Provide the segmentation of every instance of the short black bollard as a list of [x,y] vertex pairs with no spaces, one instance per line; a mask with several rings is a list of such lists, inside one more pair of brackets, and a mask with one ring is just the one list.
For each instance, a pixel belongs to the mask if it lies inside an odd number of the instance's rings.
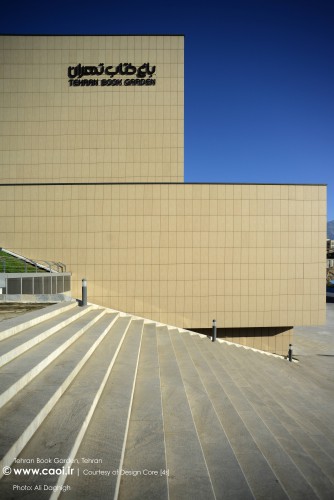
[[212,327],[212,342],[215,342],[217,334],[216,324],[216,320],[214,319],[213,318]]
[[87,281],[84,277],[84,279],[82,279],[82,297],[81,306],[86,306],[87,304]]
[[289,361],[292,362],[292,353],[293,355],[292,348],[292,344],[289,344],[288,357]]

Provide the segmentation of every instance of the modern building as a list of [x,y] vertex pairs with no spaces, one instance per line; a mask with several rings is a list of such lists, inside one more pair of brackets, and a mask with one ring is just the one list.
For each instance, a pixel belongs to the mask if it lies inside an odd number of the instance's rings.
[[325,319],[325,291],[326,259],[323,251],[326,238],[326,185],[184,184],[184,36],[123,36],[1,36],[0,169],[0,245],[30,258],[65,262],[72,275],[73,296],[79,296],[83,277],[88,279],[89,301],[157,321],[191,329],[209,329],[213,318],[221,334],[233,341],[280,354],[286,354],[294,325],[322,324]]

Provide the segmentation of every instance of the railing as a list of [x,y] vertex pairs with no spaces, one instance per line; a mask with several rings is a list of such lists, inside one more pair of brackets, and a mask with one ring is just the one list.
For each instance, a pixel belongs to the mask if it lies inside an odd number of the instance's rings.
[[66,266],[64,263],[52,261],[36,260],[36,265],[40,267],[42,270],[42,268],[47,269],[51,272],[63,273],[66,272]]
[[30,273],[26,275],[23,273],[5,273],[0,275],[0,287],[2,294],[9,295],[51,295],[62,294],[71,291],[71,273],[59,273],[55,274],[45,273]]
[[8,250],[0,248],[2,254],[0,257],[0,272],[7,273],[19,272],[30,273],[44,272],[57,273],[62,273],[66,272],[66,265],[60,262],[49,261],[41,260],[32,260]]

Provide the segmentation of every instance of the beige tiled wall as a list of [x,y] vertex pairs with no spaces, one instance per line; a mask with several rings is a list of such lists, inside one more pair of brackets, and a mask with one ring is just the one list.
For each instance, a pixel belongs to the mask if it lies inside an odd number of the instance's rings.
[[[184,101],[183,74],[183,36],[0,36],[0,182],[18,183],[39,182],[152,182],[183,181],[183,105]],[[156,80],[156,86],[70,87],[68,81],[68,67],[80,64],[97,66],[101,63],[116,66],[120,63],[129,63],[137,67],[148,62],[157,69],[152,78]],[[123,84],[126,77],[122,75]]]
[[73,296],[80,296],[82,277],[88,278],[89,299],[93,302],[178,326],[206,328],[215,317],[218,328],[239,328],[272,327],[319,324],[325,320],[325,286],[326,186],[264,185],[138,185],[37,186],[0,187],[0,223],[1,245],[29,257],[65,262],[73,275]]
[[[29,257],[64,262],[73,274],[73,295],[79,297],[82,277],[88,278],[89,301],[184,328],[208,328],[214,318],[227,337],[258,348],[284,353],[291,336],[291,326],[323,323],[325,316],[325,286],[326,190],[325,186],[265,185],[183,184],[183,36],[0,36],[0,245]],[[68,66],[131,63],[135,68],[145,63],[156,66],[155,86],[70,87],[68,80]],[[176,182],[181,184],[158,184]]]

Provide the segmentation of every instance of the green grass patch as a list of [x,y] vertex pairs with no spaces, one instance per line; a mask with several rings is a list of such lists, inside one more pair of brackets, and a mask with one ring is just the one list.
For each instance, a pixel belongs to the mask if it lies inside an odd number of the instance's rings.
[[38,268],[37,269],[33,266],[17,258],[7,254],[7,253],[0,250],[0,273],[6,272],[7,273],[22,273],[27,272],[31,273],[40,272],[44,272]]

